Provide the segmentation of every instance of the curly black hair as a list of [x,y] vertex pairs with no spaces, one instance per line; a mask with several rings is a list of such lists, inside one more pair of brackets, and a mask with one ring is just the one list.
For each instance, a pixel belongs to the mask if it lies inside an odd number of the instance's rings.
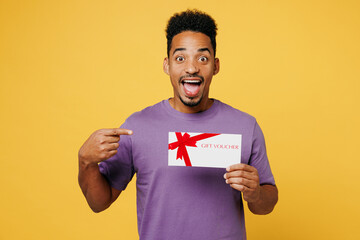
[[189,9],[183,12],[174,14],[169,20],[166,28],[167,48],[167,52],[168,58],[171,47],[172,40],[174,36],[182,32],[187,31],[199,32],[205,34],[210,38],[211,42],[214,52],[214,57],[216,52],[216,42],[217,26],[214,19],[212,17],[205,13],[195,9],[190,11]]

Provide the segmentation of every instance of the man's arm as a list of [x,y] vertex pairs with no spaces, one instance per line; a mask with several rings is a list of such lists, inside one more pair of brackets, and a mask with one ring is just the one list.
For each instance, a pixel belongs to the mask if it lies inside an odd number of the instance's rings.
[[99,212],[104,210],[110,206],[117,198],[121,191],[118,190],[111,187],[105,177],[100,173],[98,163],[107,159],[116,154],[119,146],[118,142],[120,139],[120,135],[127,135],[132,134],[132,131],[124,129],[117,128],[115,129],[102,129],[95,132],[91,135],[79,150],[79,172],[78,179],[80,187],[91,209],[95,212]]
[[79,161],[79,174],[78,178],[80,187],[91,209],[95,212],[101,212],[107,208],[116,200],[119,195],[121,191],[115,189],[111,187],[103,175],[100,173],[98,164],[87,164]]
[[251,212],[255,214],[258,214],[263,215],[271,213],[275,206],[278,200],[278,190],[276,186],[267,184],[265,185],[261,185],[260,188],[260,196],[257,202],[248,202],[248,207]]
[[251,212],[255,214],[267,214],[271,212],[275,206],[278,200],[278,191],[276,186],[270,185],[259,185],[259,177],[256,168],[249,165],[240,163],[231,166],[227,168],[228,173],[225,173],[224,178],[226,179],[226,183],[235,189],[242,192],[244,200],[248,202],[248,206]]

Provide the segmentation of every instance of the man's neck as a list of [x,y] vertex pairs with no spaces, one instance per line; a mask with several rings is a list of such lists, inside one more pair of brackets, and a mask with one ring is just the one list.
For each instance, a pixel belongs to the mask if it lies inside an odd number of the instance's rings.
[[184,105],[181,101],[182,100],[177,100],[174,98],[170,98],[169,101],[170,105],[176,110],[180,112],[187,113],[197,113],[205,111],[209,109],[212,105],[214,101],[215,100],[211,99],[207,98],[204,102],[204,100],[200,102],[201,103],[197,105],[192,107]]

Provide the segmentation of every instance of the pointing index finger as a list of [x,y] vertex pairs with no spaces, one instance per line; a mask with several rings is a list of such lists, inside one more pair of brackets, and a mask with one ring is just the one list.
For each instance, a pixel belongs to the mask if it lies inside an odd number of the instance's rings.
[[113,129],[109,129],[109,131],[106,135],[110,136],[114,136],[117,135],[115,136],[126,135],[132,135],[133,133],[133,131],[128,129],[119,128],[115,128]]

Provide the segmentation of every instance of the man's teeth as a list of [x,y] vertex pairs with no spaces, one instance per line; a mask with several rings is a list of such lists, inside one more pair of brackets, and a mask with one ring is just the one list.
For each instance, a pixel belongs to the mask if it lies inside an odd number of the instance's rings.
[[184,80],[183,83],[197,84],[201,83],[201,81],[197,80]]

